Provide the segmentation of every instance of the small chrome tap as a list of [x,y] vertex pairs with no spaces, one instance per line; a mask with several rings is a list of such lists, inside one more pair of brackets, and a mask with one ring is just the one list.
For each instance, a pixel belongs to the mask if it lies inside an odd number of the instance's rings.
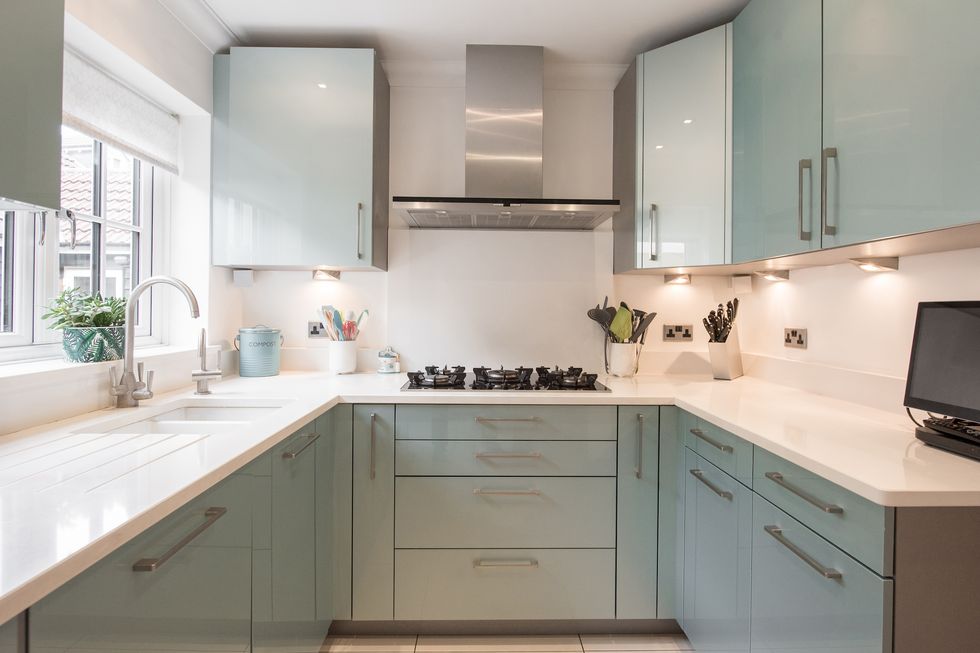
[[219,354],[217,370],[207,370],[207,337],[206,330],[202,327],[199,342],[200,369],[196,370],[192,372],[192,380],[196,382],[197,388],[194,395],[207,395],[211,394],[209,387],[209,381],[213,379],[220,379],[222,375],[220,364],[220,352]]
[[189,305],[192,317],[197,318],[200,314],[197,300],[190,287],[182,281],[173,277],[160,275],[148,278],[136,286],[127,300],[125,326],[125,352],[122,379],[118,379],[115,366],[110,368],[111,393],[116,399],[117,408],[139,406],[139,401],[152,398],[153,371],[144,372],[144,364],[140,362],[134,371],[134,348],[136,313],[139,297],[153,285],[162,284],[173,286],[184,295]]

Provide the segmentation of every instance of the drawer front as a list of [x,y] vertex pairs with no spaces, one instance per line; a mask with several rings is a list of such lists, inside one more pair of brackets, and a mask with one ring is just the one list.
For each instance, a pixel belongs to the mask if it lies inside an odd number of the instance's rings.
[[752,649],[783,653],[806,651],[847,651],[855,653],[891,653],[893,580],[882,578],[757,494],[753,508],[753,532],[751,630]]
[[457,478],[404,477],[396,479],[395,548],[543,548],[594,548],[615,547],[616,478],[485,477]]
[[611,549],[549,549],[543,550],[523,549],[457,550],[399,550],[395,552],[395,618],[401,620],[612,619],[615,611],[615,551]]
[[751,487],[752,480],[753,448],[752,444],[700,418],[689,417],[681,421],[686,445],[704,458],[743,483]]
[[469,405],[457,406],[433,405],[398,405],[395,436],[401,439],[551,440],[616,440],[616,406]]
[[755,491],[883,576],[892,576],[894,510],[877,505],[821,477],[760,448],[756,448],[753,486]]
[[396,474],[402,476],[616,476],[616,443],[609,441],[599,442],[513,441],[401,440],[396,443]]

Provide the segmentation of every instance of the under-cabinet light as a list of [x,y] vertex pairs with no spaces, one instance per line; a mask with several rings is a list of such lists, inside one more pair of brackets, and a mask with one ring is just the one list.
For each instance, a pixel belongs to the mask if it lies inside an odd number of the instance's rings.
[[764,270],[762,271],[757,271],[755,274],[771,282],[780,282],[789,280],[789,270]]
[[885,272],[898,270],[899,265],[899,261],[898,257],[870,257],[872,258],[850,259],[850,261],[862,270],[866,272]]
[[664,277],[664,283],[672,285],[686,285],[691,283],[691,278],[690,274],[666,274]]
[[313,271],[313,280],[318,281],[336,281],[340,279],[341,271],[321,269],[317,269]]

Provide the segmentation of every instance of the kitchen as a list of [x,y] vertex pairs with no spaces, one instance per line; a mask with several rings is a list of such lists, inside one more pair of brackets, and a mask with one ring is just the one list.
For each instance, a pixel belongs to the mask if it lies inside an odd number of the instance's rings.
[[299,0],[277,4],[223,0],[5,0],[0,15],[1,143],[2,253],[0,355],[0,650],[503,651],[691,650],[706,651],[972,651],[979,633],[963,607],[980,572],[971,554],[980,503],[980,464],[971,458],[970,420],[977,421],[975,329],[956,316],[976,316],[980,265],[977,46],[970,32],[980,15],[971,1],[728,0],[586,3],[398,2],[348,8]]

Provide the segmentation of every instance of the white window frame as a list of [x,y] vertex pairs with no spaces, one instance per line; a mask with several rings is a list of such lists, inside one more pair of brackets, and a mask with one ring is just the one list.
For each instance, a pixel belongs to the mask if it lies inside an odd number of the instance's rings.
[[6,245],[14,257],[13,274],[13,311],[12,332],[0,333],[0,352],[14,348],[19,349],[23,346],[30,346],[33,340],[34,305],[34,238],[35,232],[34,223],[38,221],[38,213],[12,212],[14,224],[14,241]]

